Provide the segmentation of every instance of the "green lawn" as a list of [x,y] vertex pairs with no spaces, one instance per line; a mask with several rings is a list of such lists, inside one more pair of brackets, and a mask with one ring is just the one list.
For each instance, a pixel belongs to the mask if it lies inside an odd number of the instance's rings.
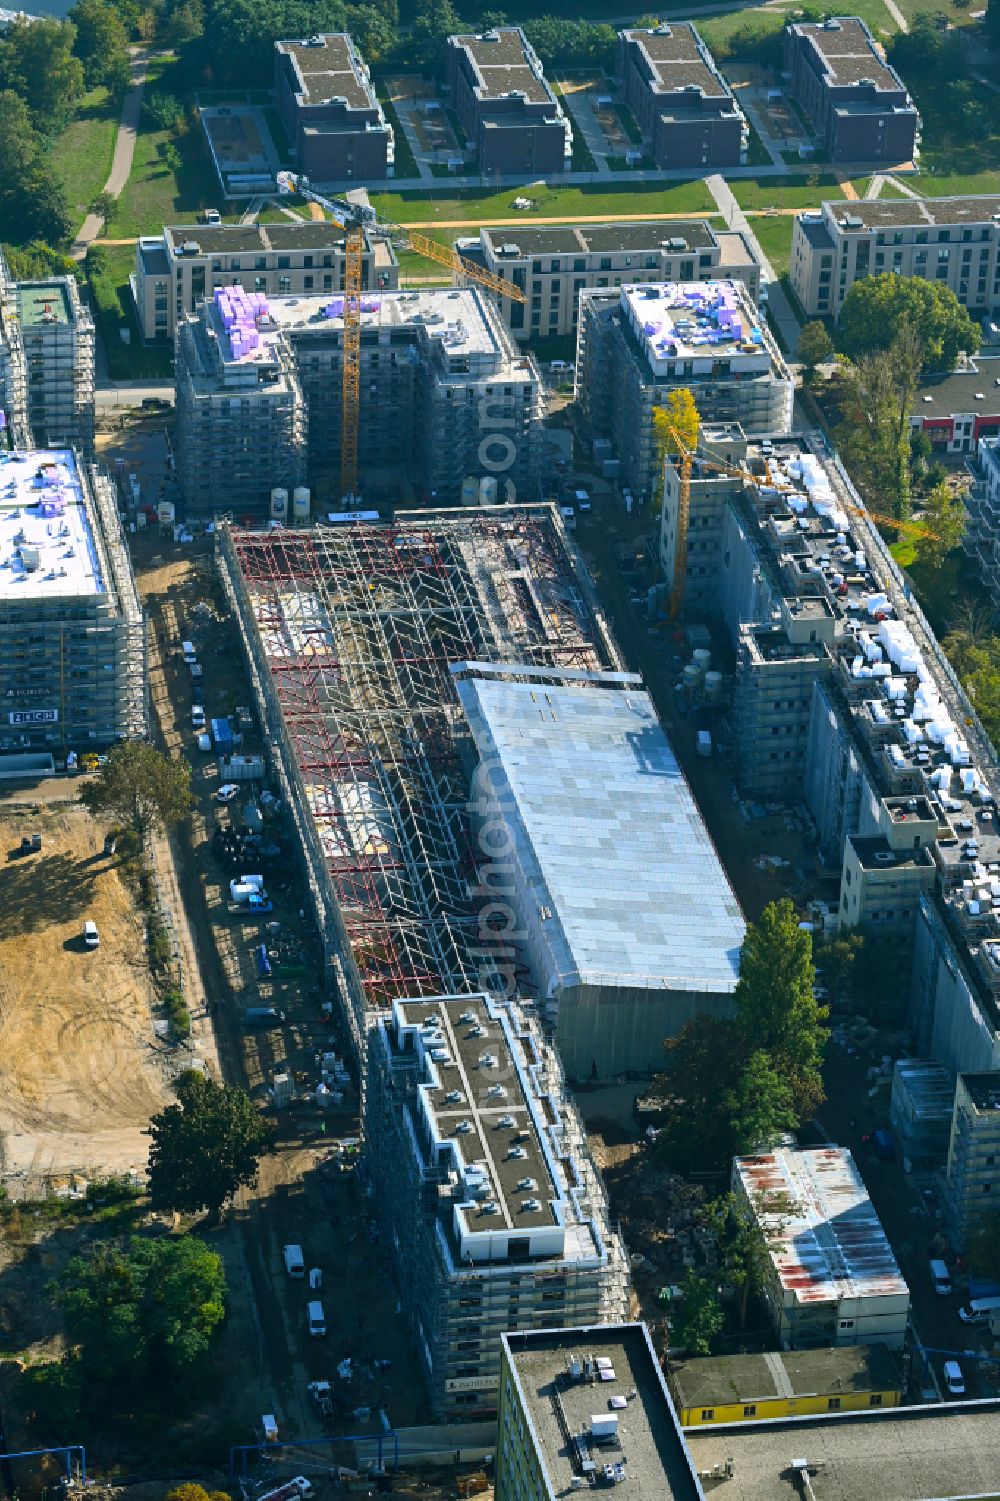
[[[171,375],[173,370],[172,351],[168,346],[147,348],[142,345],[129,284],[130,273],[134,270],[135,252],[132,246],[106,246],[100,248],[106,269],[99,275],[90,275],[90,288],[108,359],[109,374],[112,379],[145,378]],[[131,331],[130,345],[123,344],[120,334],[122,327]]]
[[914,189],[928,197],[941,197],[955,195],[1000,193],[1000,170],[987,169],[977,172],[964,172],[946,173],[924,169],[912,182]]
[[[164,131],[141,128],[137,139],[132,171],[107,232],[110,237],[136,236],[158,232],[164,224],[195,221],[201,209],[220,206],[221,189],[211,161],[203,134],[199,126],[192,124],[179,137]],[[176,166],[169,165],[167,154],[172,146],[180,159]]]
[[[459,195],[439,196],[413,190],[402,193],[371,193],[371,200],[377,212],[397,222],[415,224],[454,220],[480,225],[506,218],[523,219],[527,224],[557,217],[600,215],[638,217],[658,213],[699,214],[716,212],[713,199],[701,181],[665,186],[658,184],[598,184],[550,189],[544,185],[498,191],[467,190]],[[536,208],[521,215],[512,205],[516,196],[528,196],[536,202]]]
[[915,562],[915,547],[911,537],[890,544],[890,551],[897,564],[907,573],[918,601],[939,636],[947,632],[949,621],[955,611],[955,594],[959,587],[964,558],[961,549],[956,549],[947,555],[939,569],[933,569]]
[[[893,183],[884,180],[878,195],[880,199],[904,200],[910,196],[901,190]],[[922,178],[913,179],[913,187],[916,192],[926,193],[926,188]]]
[[789,267],[794,218],[790,216],[779,216],[772,218],[756,216],[750,220],[750,226],[762,249],[774,268],[779,277],[787,273]]
[[117,104],[110,99],[107,89],[100,87],[85,95],[79,106],[76,119],[53,142],[52,158],[53,166],[65,190],[71,213],[82,221],[94,199],[103,188],[110,172],[120,112]]
[[765,210],[769,208],[816,208],[823,199],[839,199],[842,195],[836,176],[827,172],[815,172],[806,177],[743,179],[730,181],[731,189],[743,210]]

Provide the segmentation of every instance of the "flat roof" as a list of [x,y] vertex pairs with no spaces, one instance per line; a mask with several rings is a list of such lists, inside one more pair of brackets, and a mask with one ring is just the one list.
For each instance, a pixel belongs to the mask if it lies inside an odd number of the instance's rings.
[[697,1358],[670,1363],[669,1381],[680,1408],[710,1408],[739,1403],[842,1392],[884,1391],[899,1388],[903,1380],[896,1360],[884,1345],[858,1346],[791,1351],[774,1351]]
[[772,363],[771,350],[760,316],[741,282],[727,278],[697,282],[641,283],[621,286],[619,301],[651,367],[656,374],[672,370],[678,362],[691,362],[690,376],[712,376],[715,360],[728,360],[732,370],[758,371],[768,369]]
[[646,57],[652,76],[648,86],[656,95],[673,95],[691,89],[700,90],[705,96],[733,98],[731,91],[721,76],[710,63],[710,56],[691,22],[663,22],[653,29],[631,28],[624,32],[625,37],[642,50]]
[[404,1026],[420,1029],[428,1078],[419,1087],[434,1140],[452,1140],[475,1184],[471,1185],[468,1206],[463,1212],[469,1231],[532,1229],[559,1225],[564,1194],[551,1168],[518,1053],[510,1043],[499,1013],[483,996],[425,998],[395,1002],[394,1012]]
[[538,908],[538,917],[558,975],[557,988],[586,984],[729,994],[734,990],[745,925],[735,896],[647,692],[603,674],[584,674],[579,682],[564,683],[520,666],[503,669],[522,681],[477,677],[462,665],[455,685],[482,759],[494,761],[493,783],[512,804],[511,826]]
[[476,97],[484,101],[494,101],[513,92],[524,93],[530,103],[556,102],[548,84],[532,64],[533,54],[529,51],[523,32],[518,27],[498,27],[483,33],[456,34],[449,37],[449,43],[467,53],[477,79]]
[[716,1494],[728,1501],[801,1501],[804,1492],[790,1461],[806,1457],[815,1469],[810,1481],[818,1501],[923,1501],[946,1497],[996,1497],[1000,1469],[1000,1402],[989,1401],[837,1414],[823,1417],[689,1429],[685,1436],[693,1463],[700,1472],[733,1461],[732,1474]]
[[378,109],[377,100],[371,82],[356,64],[356,53],[348,33],[328,33],[301,40],[279,40],[274,43],[278,51],[291,57],[296,65],[302,86],[299,98],[303,107],[320,105],[338,97],[344,98],[350,108],[361,110]]
[[97,595],[106,591],[82,480],[74,454],[69,450],[26,450],[0,454],[0,598],[10,602]]
[[[581,1457],[594,1464],[599,1483],[605,1464],[623,1464],[627,1495],[640,1501],[695,1501],[705,1495],[695,1474],[645,1324],[625,1324],[576,1329],[504,1333],[501,1338],[544,1471],[549,1496],[569,1496],[575,1479],[586,1484]],[[617,1418],[617,1436],[608,1443],[569,1443],[566,1436],[589,1435],[593,1417]],[[615,1410],[609,1404],[615,1397],[624,1403]]]
[[24,327],[32,327],[54,322],[68,324],[73,320],[69,292],[63,279],[54,279],[45,281],[16,282],[15,286],[16,306],[19,319]]
[[941,375],[929,375],[922,378],[917,389],[912,410],[913,417],[930,418],[943,418],[958,414],[973,414],[980,417],[1000,417],[1000,357],[984,357],[977,355],[973,368]]
[[321,250],[342,246],[344,238],[343,228],[331,221],[300,223],[204,226],[200,225],[164,226],[164,239],[173,246],[176,256],[179,247],[188,243],[196,244],[202,254],[258,254],[273,250]]
[[955,1083],[953,1074],[937,1060],[902,1058],[895,1061],[893,1075],[893,1089],[900,1088],[907,1096],[911,1113],[915,1120],[951,1120],[955,1095]]
[[[983,227],[996,224],[1000,216],[1000,195],[969,195],[932,199],[928,198],[859,200],[855,201],[825,200],[821,209],[831,216],[841,229],[853,227],[867,229],[911,227],[918,229],[930,227],[968,226]],[[845,226],[840,222],[846,218],[860,221],[857,226]]]
[[859,85],[867,79],[879,89],[889,91],[905,90],[905,86],[895,71],[888,66],[867,27],[859,17],[830,17],[824,22],[793,22],[793,31],[811,43],[824,65],[824,81],[830,86]]
[[1000,1111],[1000,1072],[964,1073],[960,1075],[961,1081],[977,1110],[983,1113],[995,1114]]
[[[671,240],[684,240],[688,250],[710,249],[716,242],[716,233],[706,219],[663,222],[638,221],[592,225],[484,227],[480,233],[493,245],[495,252],[514,245],[520,255],[604,253],[646,251],[653,253],[669,246]],[[674,246],[677,252],[686,247]]]
[[783,1289],[801,1303],[816,1303],[885,1296],[909,1296],[908,1288],[849,1149],[839,1147],[802,1150],[781,1147],[770,1153],[733,1159],[733,1173],[767,1238],[768,1252]]
[[[361,320],[363,329],[412,327],[422,329],[430,341],[439,344],[446,357],[459,359],[468,355],[500,354],[502,350],[483,305],[483,294],[475,287],[460,288],[414,289],[385,293],[362,293]],[[270,322],[279,328],[302,329],[310,326],[341,329],[343,325],[344,294],[269,297],[267,301]]]

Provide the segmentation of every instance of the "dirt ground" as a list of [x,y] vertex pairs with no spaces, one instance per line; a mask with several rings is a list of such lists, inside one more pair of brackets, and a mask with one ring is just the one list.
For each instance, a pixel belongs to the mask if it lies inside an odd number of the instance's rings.
[[[102,855],[104,832],[77,803],[46,802],[33,814],[9,801],[0,804],[0,1173],[11,1194],[38,1191],[39,1180],[70,1173],[103,1174],[143,1170],[149,1146],[143,1132],[151,1115],[168,1100],[169,1053],[153,1033],[153,990],[148,974],[141,918],[120,876],[116,860]],[[25,856],[14,853],[25,832],[41,832],[42,852]],[[82,922],[89,917],[99,926],[100,948],[87,951],[82,940]],[[59,792],[73,785],[61,780],[54,787]]]

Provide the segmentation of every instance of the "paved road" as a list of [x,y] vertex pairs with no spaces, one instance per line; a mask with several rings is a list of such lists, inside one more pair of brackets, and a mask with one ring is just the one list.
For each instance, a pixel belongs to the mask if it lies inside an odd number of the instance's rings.
[[168,402],[172,405],[174,401],[174,385],[161,379],[118,383],[98,380],[96,384],[95,398],[96,406],[100,409],[141,406],[144,400],[156,399]]
[[[124,99],[111,170],[103,190],[117,198],[125,186],[131,172],[149,55],[147,49],[134,49],[131,58],[131,85]],[[77,261],[83,260],[91,243],[98,238],[104,226],[103,217],[89,212],[72,246],[70,254]]]
[[724,179],[719,174],[713,174],[704,180],[728,226],[743,233],[750,239],[762,270],[762,285],[767,291],[770,316],[780,332],[790,358],[794,358],[798,345],[800,325],[777,276],[755,236],[749,221]]

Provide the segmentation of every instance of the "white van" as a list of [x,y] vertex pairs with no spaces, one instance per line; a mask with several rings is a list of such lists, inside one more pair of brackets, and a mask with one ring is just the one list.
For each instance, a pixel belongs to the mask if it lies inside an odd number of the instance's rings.
[[929,1263],[929,1269],[935,1292],[943,1297],[951,1294],[951,1276],[947,1265],[942,1259],[932,1259]]
[[954,1360],[948,1360],[943,1363],[942,1370],[947,1390],[950,1395],[960,1396],[965,1394],[966,1389],[963,1372],[958,1362]]
[[290,1279],[301,1280],[305,1275],[305,1266],[303,1252],[301,1246],[297,1244],[285,1244],[283,1248],[283,1255],[286,1272]]
[[309,1335],[315,1337],[326,1336],[325,1316],[323,1306],[320,1301],[310,1301],[307,1305],[307,1323]]
[[96,923],[91,920],[86,920],[83,925],[83,937],[85,945],[88,949],[94,949],[98,947],[100,942],[98,929]]
[[196,652],[194,644],[190,641],[184,640],[181,645],[183,660],[189,665],[197,660]]

